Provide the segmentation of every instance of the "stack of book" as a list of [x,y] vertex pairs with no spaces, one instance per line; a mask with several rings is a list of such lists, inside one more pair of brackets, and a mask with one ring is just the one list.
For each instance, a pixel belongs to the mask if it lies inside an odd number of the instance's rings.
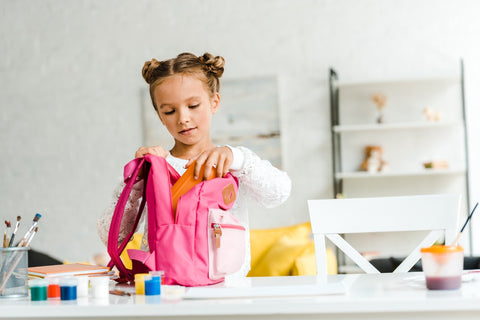
[[113,275],[109,267],[105,267],[101,266],[85,264],[75,263],[65,264],[42,266],[32,267],[28,268],[29,277],[38,278],[52,277],[75,276],[85,275],[92,276],[109,276]]

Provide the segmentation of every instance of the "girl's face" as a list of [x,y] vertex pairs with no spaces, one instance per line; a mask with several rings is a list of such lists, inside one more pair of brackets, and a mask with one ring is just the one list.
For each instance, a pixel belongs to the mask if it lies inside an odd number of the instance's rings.
[[175,148],[182,147],[197,147],[202,148],[211,147],[212,143],[210,139],[210,127],[212,116],[218,110],[220,99],[218,93],[211,98],[202,81],[194,76],[188,75],[175,75],[166,79],[154,89],[154,100],[157,107],[157,112],[161,121],[175,140]]

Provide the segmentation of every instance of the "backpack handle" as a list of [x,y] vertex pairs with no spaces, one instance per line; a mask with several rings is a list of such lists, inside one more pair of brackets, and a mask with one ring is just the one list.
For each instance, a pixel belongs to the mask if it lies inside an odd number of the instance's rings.
[[137,227],[146,202],[145,196],[143,196],[142,201],[137,214],[134,225],[129,233],[122,242],[120,246],[118,246],[118,240],[121,223],[124,213],[126,204],[129,198],[132,188],[141,169],[145,162],[145,158],[136,158],[127,164],[124,169],[124,181],[126,184],[118,200],[112,219],[109,231],[107,250],[111,258],[109,265],[109,267],[116,266],[120,273],[120,281],[124,281],[127,279],[133,279],[132,271],[127,269],[120,257],[121,254],[130,240]]

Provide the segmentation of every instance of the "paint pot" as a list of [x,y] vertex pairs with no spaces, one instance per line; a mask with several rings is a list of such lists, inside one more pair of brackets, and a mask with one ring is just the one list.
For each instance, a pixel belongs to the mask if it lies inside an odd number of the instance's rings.
[[109,289],[110,277],[106,276],[99,276],[97,277],[92,277],[90,278],[91,290],[92,297],[96,299],[104,299],[109,297]]
[[159,276],[160,278],[161,285],[164,285],[165,283],[165,275],[164,271],[160,270],[158,271],[150,271],[149,273],[152,277],[155,276]]
[[146,273],[138,273],[136,274],[134,279],[136,292],[137,295],[144,295],[145,293],[145,288],[144,279],[147,275],[148,276],[150,275]]
[[29,280],[30,291],[31,295],[31,301],[42,301],[47,300],[47,293],[48,281],[45,279],[32,279],[34,280]]
[[66,277],[61,279],[59,285],[60,283],[61,300],[76,300],[77,298],[77,286],[78,282],[76,278],[72,277]]
[[150,275],[144,277],[145,289],[145,295],[160,295],[161,293],[161,277],[159,276],[154,276]]
[[75,277],[77,280],[77,297],[88,297],[89,291],[89,277],[87,276],[77,276]]
[[464,257],[464,251],[462,247],[458,246],[434,245],[430,247],[421,249],[423,273],[425,274],[426,285],[429,290],[453,290],[461,288]]
[[59,278],[57,277],[47,277],[48,283],[47,293],[48,299],[60,299],[61,294],[60,291]]

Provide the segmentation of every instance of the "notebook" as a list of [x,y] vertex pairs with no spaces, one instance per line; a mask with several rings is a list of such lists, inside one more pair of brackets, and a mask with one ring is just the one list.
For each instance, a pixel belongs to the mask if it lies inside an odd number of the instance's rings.
[[28,272],[29,276],[43,277],[50,276],[64,276],[87,275],[108,275],[110,268],[101,266],[84,264],[76,263],[70,264],[64,264],[43,266],[33,267],[28,268]]

